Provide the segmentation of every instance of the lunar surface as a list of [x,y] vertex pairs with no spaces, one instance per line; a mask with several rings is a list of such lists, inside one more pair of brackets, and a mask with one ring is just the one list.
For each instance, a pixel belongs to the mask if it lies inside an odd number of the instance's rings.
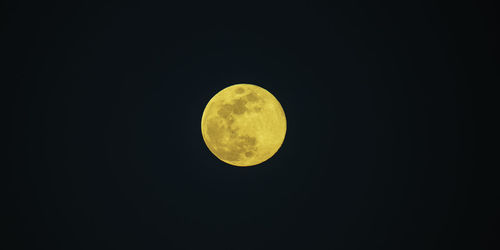
[[256,165],[267,160],[275,154],[283,143],[286,132],[286,118],[283,109],[277,99],[270,93],[266,90],[258,86],[250,84],[237,84],[228,87],[217,93],[208,103],[203,113],[201,124],[202,135],[205,142],[210,151],[219,159],[229,164],[236,166],[243,167]]

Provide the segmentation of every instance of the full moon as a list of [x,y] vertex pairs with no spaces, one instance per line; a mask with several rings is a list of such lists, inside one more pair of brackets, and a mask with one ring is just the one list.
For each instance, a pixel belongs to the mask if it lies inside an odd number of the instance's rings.
[[201,129],[203,138],[208,148],[216,157],[222,161],[235,166],[242,167],[257,165],[271,158],[278,150],[281,146],[284,140],[286,132],[286,118],[282,107],[277,99],[269,92],[263,88],[250,84],[236,84],[225,88],[212,97],[206,106],[203,113],[201,123]]

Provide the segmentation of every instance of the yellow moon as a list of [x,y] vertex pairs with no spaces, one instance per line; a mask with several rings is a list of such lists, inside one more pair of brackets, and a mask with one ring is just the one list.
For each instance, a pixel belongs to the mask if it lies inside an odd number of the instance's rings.
[[216,157],[222,161],[235,166],[243,167],[257,165],[271,158],[278,150],[281,146],[284,140],[286,132],[286,118],[282,107],[277,99],[269,92],[263,88],[250,84],[235,84],[222,90],[212,97],[206,106],[203,113],[201,123],[201,129],[203,138],[208,148]]

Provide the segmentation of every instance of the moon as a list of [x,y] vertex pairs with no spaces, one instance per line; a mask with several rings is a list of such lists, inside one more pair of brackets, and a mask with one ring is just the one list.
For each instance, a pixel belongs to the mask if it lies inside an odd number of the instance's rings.
[[212,97],[206,106],[202,115],[201,126],[202,135],[205,143],[209,149],[218,159],[229,164],[240,167],[254,166],[267,160],[273,156],[281,146],[284,140],[286,132],[286,119],[284,111],[278,100],[269,92],[263,88],[252,84],[236,84],[225,88]]

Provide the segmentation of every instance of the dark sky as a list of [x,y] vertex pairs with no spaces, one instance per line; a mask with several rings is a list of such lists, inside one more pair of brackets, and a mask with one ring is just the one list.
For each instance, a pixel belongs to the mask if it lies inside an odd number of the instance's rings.
[[[486,182],[477,178],[478,115],[481,85],[492,81],[497,43],[492,8],[475,3],[427,1],[366,1],[282,3],[278,4],[235,1],[231,3],[148,1],[81,2],[8,1],[2,3],[3,93],[7,120],[8,163],[5,171],[7,196],[4,201],[7,236],[4,249],[413,249],[498,249],[498,213],[491,200],[499,198],[497,193],[476,192],[478,185]],[[212,155],[203,142],[200,126],[202,112],[209,99],[222,88],[235,83],[249,83],[261,86],[273,93],[285,109],[288,129],[284,144],[274,157],[257,167],[239,168],[225,164]]]

